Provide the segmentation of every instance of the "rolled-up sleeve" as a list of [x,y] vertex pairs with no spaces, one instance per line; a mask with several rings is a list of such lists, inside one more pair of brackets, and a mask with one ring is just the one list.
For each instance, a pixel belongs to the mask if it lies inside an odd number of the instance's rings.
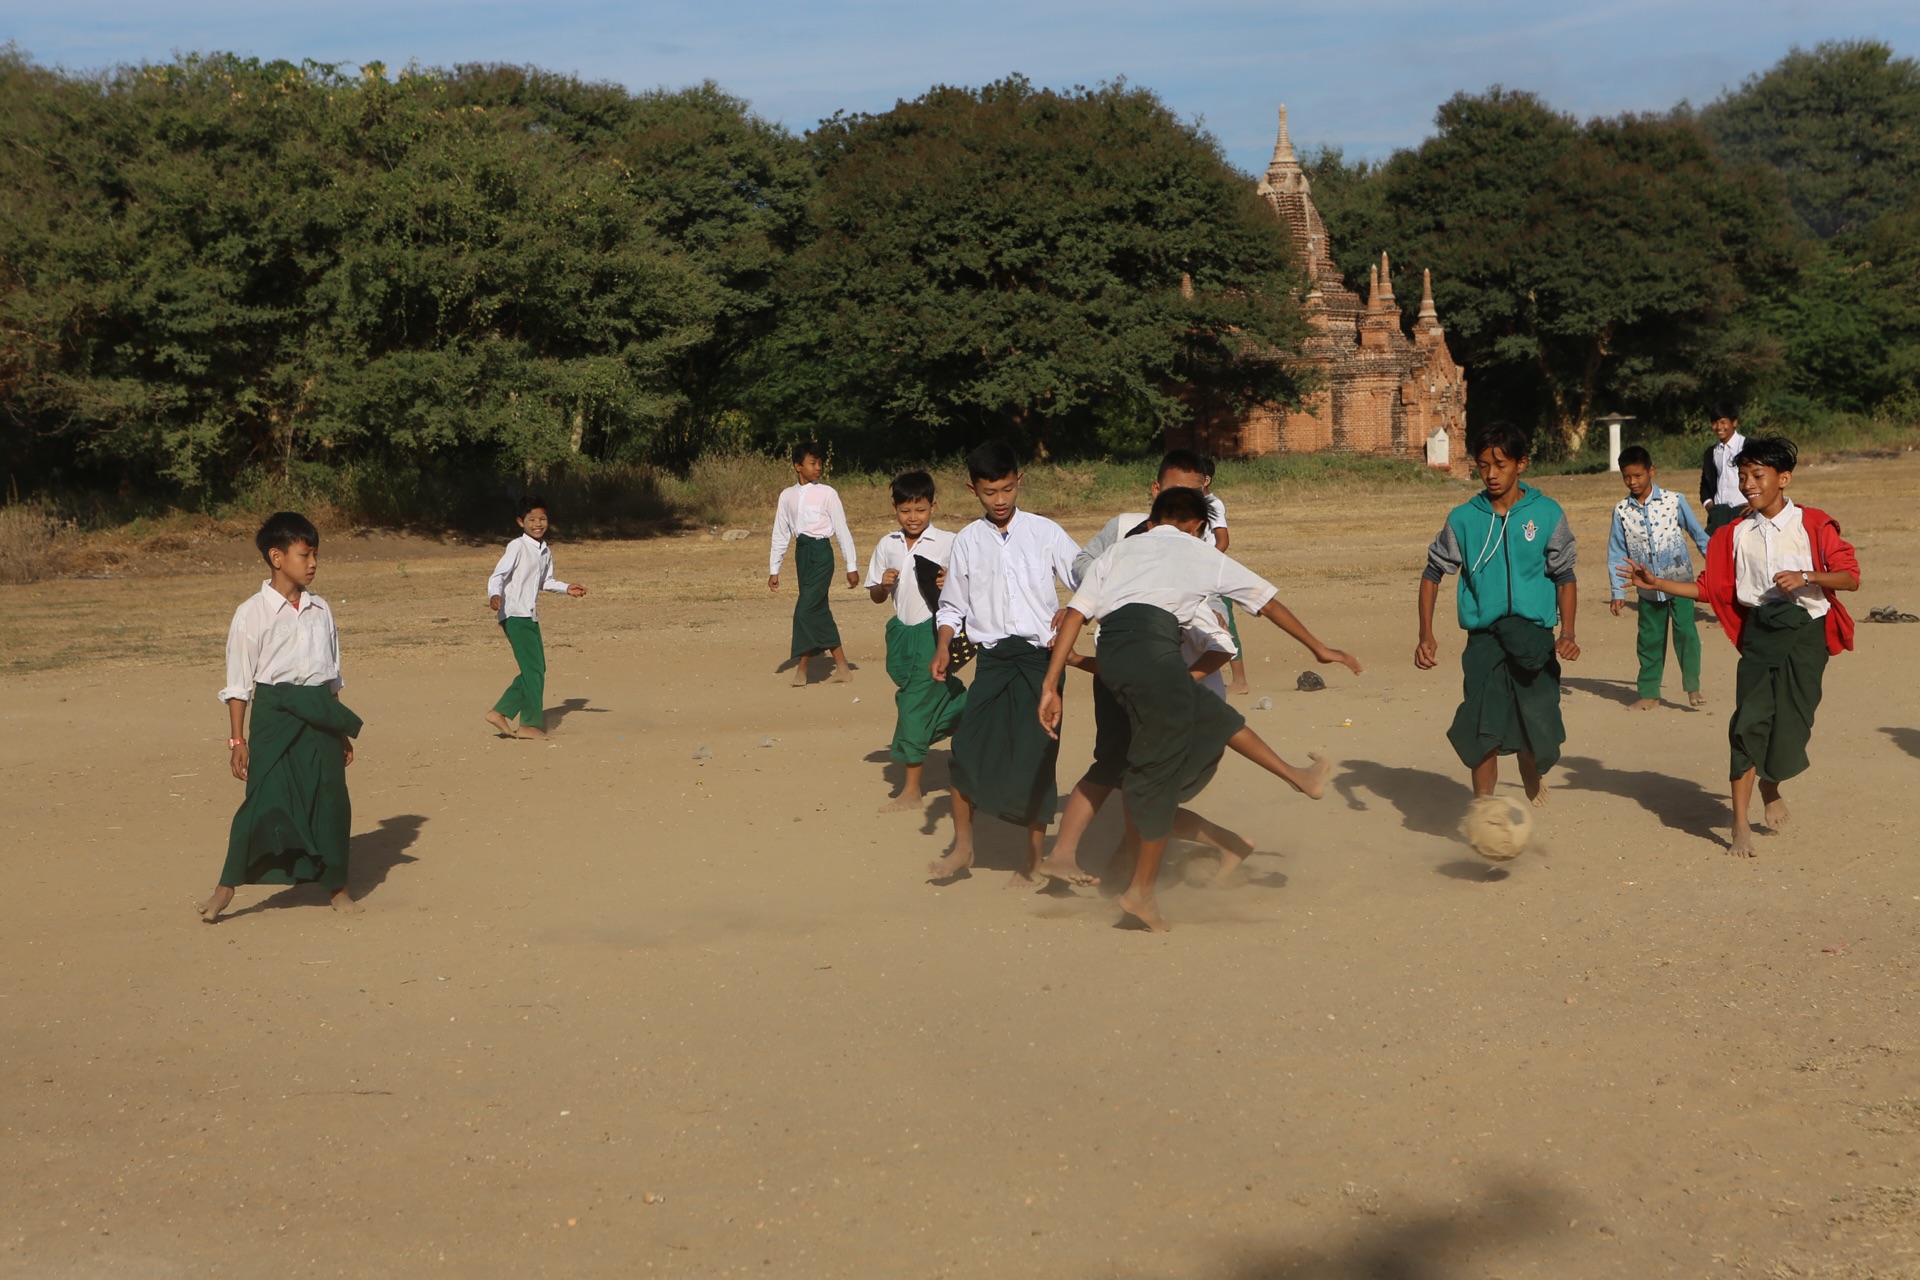
[[217,696],[223,703],[236,700],[249,701],[253,692],[255,667],[258,639],[249,625],[252,601],[248,601],[237,609],[231,624],[225,652],[226,662],[226,683]]

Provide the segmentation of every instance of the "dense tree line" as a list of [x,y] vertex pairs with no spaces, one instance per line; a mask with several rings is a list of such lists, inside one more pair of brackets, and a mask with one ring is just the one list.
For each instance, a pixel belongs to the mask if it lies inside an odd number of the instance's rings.
[[[683,463],[705,450],[769,446],[807,433],[828,436],[841,457],[878,463],[950,453],[990,431],[1058,456],[1148,451],[1194,398],[1291,401],[1314,390],[1299,364],[1298,269],[1282,229],[1208,136],[1139,87],[1044,91],[1016,78],[975,89],[939,87],[886,113],[837,116],[796,137],[713,85],[640,93],[517,67],[402,72],[209,56],[80,76],[47,68],[0,49],[0,464],[17,492],[51,484],[213,494],[248,476],[346,464],[403,471],[528,473],[579,458]],[[1597,411],[1617,409],[1678,425],[1710,395],[1746,394],[1779,415],[1920,409],[1920,67],[1869,41],[1797,52],[1705,109],[1579,122],[1531,95],[1496,89],[1442,105],[1432,139],[1376,165],[1324,154],[1311,167],[1337,252],[1357,285],[1377,250],[1434,272],[1438,304],[1471,382],[1473,412],[1541,422],[1574,447]]]

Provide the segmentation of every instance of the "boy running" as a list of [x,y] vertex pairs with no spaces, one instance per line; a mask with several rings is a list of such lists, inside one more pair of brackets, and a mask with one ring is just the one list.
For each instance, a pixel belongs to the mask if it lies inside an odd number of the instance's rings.
[[830,652],[836,667],[830,682],[849,683],[853,676],[827,599],[834,571],[831,538],[838,540],[846,565],[848,587],[859,584],[855,547],[838,493],[821,482],[826,460],[824,449],[810,440],[795,445],[791,454],[797,483],[780,493],[772,532],[768,590],[778,589],[782,565],[789,544],[793,545],[798,581],[798,594],[793,616],[791,658],[794,663],[793,687],[804,687],[808,682],[810,657],[822,652]]
[[[1611,615],[1618,617],[1626,603],[1622,569],[1629,559],[1648,566],[1658,576],[1689,582],[1695,577],[1687,543],[1696,545],[1704,557],[1709,540],[1682,495],[1658,487],[1650,454],[1641,446],[1629,446],[1618,456],[1619,471],[1629,495],[1614,508],[1607,552]],[[1638,699],[1631,708],[1644,711],[1659,707],[1669,631],[1681,669],[1683,686],[1692,707],[1705,705],[1700,680],[1700,644],[1694,601],[1651,591],[1638,592]]]
[[546,499],[530,494],[519,502],[516,518],[523,535],[510,542],[488,580],[488,602],[510,644],[519,668],[518,675],[484,718],[500,736],[542,740],[548,736],[544,729],[544,687],[546,663],[537,612],[539,592],[545,591],[580,598],[588,592],[584,585],[564,583],[553,576],[552,553],[545,540],[550,527]]

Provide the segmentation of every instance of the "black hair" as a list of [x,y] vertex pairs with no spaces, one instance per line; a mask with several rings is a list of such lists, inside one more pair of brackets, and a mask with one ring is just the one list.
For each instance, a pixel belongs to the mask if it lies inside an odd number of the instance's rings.
[[809,458],[817,458],[824,463],[827,459],[827,451],[821,447],[818,440],[803,440],[793,446],[793,465],[797,467]]
[[1712,402],[1708,409],[1709,422],[1727,419],[1737,422],[1740,417],[1740,407],[1738,403],[1730,400]]
[[906,502],[918,500],[933,501],[935,497],[935,484],[931,475],[922,469],[899,474],[891,481],[891,503],[896,507]]
[[1746,440],[1741,450],[1733,461],[1735,468],[1751,463],[1764,466],[1781,473],[1792,473],[1797,465],[1797,449],[1791,440],[1783,437],[1760,437]]
[[551,511],[544,496],[533,493],[528,493],[519,499],[515,507],[515,513],[516,519],[523,520],[535,509]]
[[1150,521],[1160,524],[1172,524],[1197,522],[1205,525],[1208,517],[1208,507],[1205,495],[1199,489],[1176,487],[1161,490],[1154,500],[1149,517]]
[[1503,421],[1484,424],[1468,435],[1468,455],[1477,460],[1480,454],[1490,449],[1497,449],[1515,462],[1528,458],[1531,448],[1530,433],[1523,427]]
[[286,552],[295,542],[304,542],[316,549],[320,546],[320,534],[312,522],[298,512],[276,512],[265,521],[256,535],[255,543],[264,558],[271,567],[271,552],[275,550]]
[[1210,481],[1215,477],[1217,465],[1217,459],[1212,455],[1201,454],[1202,472]]
[[1016,475],[1020,470],[1018,457],[1012,447],[1004,441],[991,441],[978,447],[968,454],[965,460],[970,480],[975,483],[983,481],[997,481]]
[[1623,470],[1629,466],[1638,466],[1651,471],[1654,463],[1649,452],[1644,446],[1632,445],[1623,449],[1617,460],[1619,468]]
[[1182,471],[1203,475],[1212,475],[1206,459],[1196,451],[1184,448],[1175,448],[1166,452],[1160,462],[1157,478],[1163,479],[1170,471]]

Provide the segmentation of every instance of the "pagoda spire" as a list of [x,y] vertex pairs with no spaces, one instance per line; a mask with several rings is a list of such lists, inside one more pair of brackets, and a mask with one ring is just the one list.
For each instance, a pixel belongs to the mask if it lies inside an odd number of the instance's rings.
[[1293,193],[1304,195],[1310,193],[1310,183],[1298,161],[1290,136],[1287,109],[1284,104],[1279,107],[1278,131],[1273,155],[1268,168],[1257,188],[1258,194]]

